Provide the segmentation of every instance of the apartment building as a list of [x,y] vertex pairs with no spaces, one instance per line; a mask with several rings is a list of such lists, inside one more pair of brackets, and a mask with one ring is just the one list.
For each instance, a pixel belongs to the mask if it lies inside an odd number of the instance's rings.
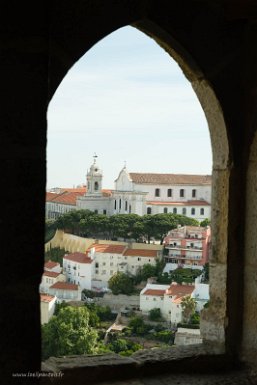
[[210,250],[211,236],[211,230],[209,226],[205,228],[196,226],[185,226],[183,227],[179,227],[170,231],[164,239],[163,243],[166,250],[168,254],[165,257],[166,262],[165,273],[175,269],[178,267],[203,268],[204,264],[208,262]]

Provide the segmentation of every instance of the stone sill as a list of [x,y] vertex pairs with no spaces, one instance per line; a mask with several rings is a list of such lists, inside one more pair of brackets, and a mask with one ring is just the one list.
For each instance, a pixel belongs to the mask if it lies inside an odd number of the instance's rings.
[[242,367],[225,354],[210,354],[203,345],[190,345],[192,346],[174,347],[163,349],[143,350],[136,352],[130,357],[123,357],[116,354],[90,355],[79,356],[53,357],[42,363],[42,372],[51,373],[63,373],[62,378],[54,377],[46,377],[41,379],[41,384],[69,384],[73,383],[80,384],[94,384],[103,382],[162,375],[165,373],[170,374],[178,373],[189,374],[205,374],[226,372],[230,370],[236,370]]

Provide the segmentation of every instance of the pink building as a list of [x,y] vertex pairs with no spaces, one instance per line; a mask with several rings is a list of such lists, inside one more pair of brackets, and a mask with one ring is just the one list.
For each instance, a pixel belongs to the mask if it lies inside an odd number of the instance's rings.
[[195,266],[202,266],[208,262],[210,249],[211,235],[211,231],[210,227],[188,226],[179,227],[170,231],[167,235],[164,240],[164,246],[167,251],[168,249],[168,255],[165,256],[166,262],[177,265],[177,267],[182,266],[186,267]]

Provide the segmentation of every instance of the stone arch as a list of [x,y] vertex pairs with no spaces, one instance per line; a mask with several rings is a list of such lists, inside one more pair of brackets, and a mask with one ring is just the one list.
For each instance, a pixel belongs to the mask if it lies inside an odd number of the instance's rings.
[[247,174],[246,179],[246,188],[245,229],[245,248],[244,271],[244,293],[243,330],[242,353],[244,359],[254,363],[256,359],[257,349],[257,286],[256,281],[257,261],[256,257],[257,243],[256,233],[257,225],[257,200],[256,196],[257,186],[257,133],[256,131],[250,148]]
[[[221,351],[225,350],[225,321],[227,314],[227,299],[225,293],[227,293],[227,251],[228,203],[229,182],[231,159],[228,142],[226,125],[221,104],[216,95],[215,90],[204,74],[201,61],[195,60],[188,50],[182,36],[175,30],[168,32],[165,25],[155,20],[145,2],[138,1],[137,6],[137,12],[148,11],[150,15],[142,17],[142,13],[139,20],[135,20],[123,10],[122,15],[119,13],[119,23],[109,14],[105,14],[105,24],[90,29],[91,44],[81,43],[73,55],[73,62],[65,63],[69,68],[95,43],[119,27],[131,24],[152,38],[177,61],[186,77],[190,82],[203,108],[209,126],[213,155],[213,185],[212,208],[213,230],[213,248],[211,264],[211,274],[210,291],[212,300],[210,309],[202,316],[202,331],[205,341],[216,350]],[[184,18],[184,8],[179,5],[175,5],[174,10],[178,18]],[[82,37],[85,32],[85,22],[77,27],[74,35],[81,33]],[[187,5],[191,13],[195,16],[195,12]],[[56,56],[56,48],[54,44],[54,53]],[[121,11],[118,6],[115,11]]]

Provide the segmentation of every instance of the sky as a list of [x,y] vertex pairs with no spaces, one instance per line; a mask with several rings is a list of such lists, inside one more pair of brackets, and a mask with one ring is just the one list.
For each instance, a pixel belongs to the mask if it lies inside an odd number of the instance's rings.
[[103,188],[114,188],[114,181],[126,162],[128,172],[203,174],[211,174],[212,164],[212,156],[209,131],[204,113],[193,89],[174,60],[153,40],[133,27],[124,27],[107,36],[90,49],[70,70],[59,86],[49,106],[48,113],[47,178],[47,188],[60,187],[72,187],[86,183],[86,173],[93,161],[93,156],[96,152],[98,165],[103,171]]

